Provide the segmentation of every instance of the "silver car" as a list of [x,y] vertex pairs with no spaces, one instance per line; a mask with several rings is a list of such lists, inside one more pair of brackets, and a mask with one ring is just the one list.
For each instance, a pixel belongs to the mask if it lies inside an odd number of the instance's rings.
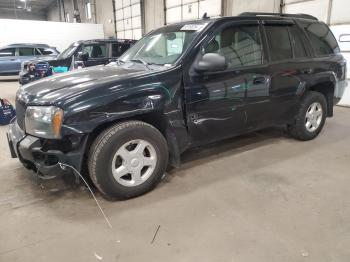
[[12,44],[0,48],[0,76],[15,75],[19,74],[21,70],[21,66],[22,62],[33,59],[49,59],[57,56],[59,53],[55,47],[51,47],[47,45],[43,44]]

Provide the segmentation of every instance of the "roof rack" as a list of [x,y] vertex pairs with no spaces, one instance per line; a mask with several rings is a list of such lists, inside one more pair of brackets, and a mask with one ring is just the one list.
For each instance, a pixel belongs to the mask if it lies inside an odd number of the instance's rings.
[[315,20],[317,21],[318,19],[315,17],[311,15],[305,14],[291,14],[275,13],[257,12],[245,12],[243,13],[242,13],[238,16],[273,16],[288,17],[301,18]]

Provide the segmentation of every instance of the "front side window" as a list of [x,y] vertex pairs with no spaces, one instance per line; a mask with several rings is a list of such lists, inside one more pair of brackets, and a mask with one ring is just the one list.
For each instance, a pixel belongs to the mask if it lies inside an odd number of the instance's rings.
[[89,58],[105,58],[106,56],[106,45],[104,44],[92,44],[90,45],[85,45],[83,49],[83,52],[87,52],[89,54]]
[[5,49],[1,49],[0,52],[0,57],[2,57],[15,56],[15,48],[7,48]]
[[34,54],[34,48],[22,47],[23,48],[19,48],[19,56],[33,56]]
[[273,25],[265,25],[265,29],[267,37],[270,50],[270,55],[271,61],[278,61],[293,58],[293,54],[292,50],[291,41],[289,36],[288,25],[277,25],[271,24]]
[[229,68],[258,65],[262,64],[262,47],[260,34],[258,25],[246,25],[242,26],[232,26],[224,29],[215,36],[205,47],[205,53],[218,53],[225,56]]
[[340,51],[339,47],[336,40],[334,36],[330,30],[329,27],[322,23],[312,23],[304,27],[305,30],[308,36],[315,51],[316,55],[320,56],[339,53]]
[[122,55],[130,46],[129,44],[121,44],[116,43],[112,44],[112,57],[118,57]]

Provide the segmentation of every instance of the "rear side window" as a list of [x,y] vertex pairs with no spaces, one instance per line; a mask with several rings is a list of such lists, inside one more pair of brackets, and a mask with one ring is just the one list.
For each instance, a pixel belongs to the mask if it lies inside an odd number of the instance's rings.
[[296,28],[298,27],[295,25],[294,25],[289,26],[289,27],[291,38],[293,48],[294,52],[294,57],[297,58],[302,58],[307,56],[306,50],[302,38],[302,33],[300,28]]
[[258,25],[247,25],[243,26],[235,26],[227,27],[217,34],[215,38],[208,43],[205,47],[205,53],[218,53],[224,56],[228,63],[228,68],[231,68],[243,66],[249,66],[258,65],[262,64],[262,47],[260,33]]
[[306,25],[304,28],[310,40],[315,52],[317,56],[321,56],[326,55],[335,54],[340,52],[337,42],[335,38],[329,28],[329,27],[322,23],[313,23]]
[[292,50],[291,41],[289,36],[288,25],[276,25],[273,24],[269,25],[265,25],[265,29],[270,49],[270,57],[272,61],[278,61],[293,58],[293,54]]
[[0,57],[2,57],[15,56],[15,48],[7,48],[5,49],[1,49],[0,52]]
[[23,48],[19,48],[19,56],[33,56],[34,54],[34,48],[30,48],[24,47]]
[[129,44],[119,44],[116,43],[112,44],[112,57],[118,57],[122,55],[129,47]]

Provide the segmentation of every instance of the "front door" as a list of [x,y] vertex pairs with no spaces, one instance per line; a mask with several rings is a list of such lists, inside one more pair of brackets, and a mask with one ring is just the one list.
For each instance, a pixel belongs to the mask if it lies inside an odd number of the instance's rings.
[[187,120],[190,135],[193,143],[198,144],[205,143],[218,140],[238,134],[246,128],[247,121],[246,102],[246,95],[249,82],[253,81],[256,84],[260,84],[261,79],[266,77],[266,69],[263,64],[263,52],[260,29],[257,21],[253,21],[249,22],[245,21],[244,24],[231,22],[223,26],[212,36],[204,44],[200,55],[207,53],[218,53],[224,56],[228,64],[228,68],[224,71],[215,72],[195,73],[189,77],[189,81],[185,85],[185,92]]

